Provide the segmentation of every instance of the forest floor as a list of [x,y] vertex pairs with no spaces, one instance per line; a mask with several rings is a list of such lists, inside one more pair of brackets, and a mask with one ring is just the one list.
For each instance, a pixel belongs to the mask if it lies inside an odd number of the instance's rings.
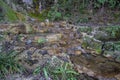
[[[52,66],[58,66],[64,63],[68,63],[72,64],[75,71],[80,74],[75,78],[78,80],[120,80],[120,43],[119,39],[120,33],[119,34],[120,28],[119,26],[108,26],[100,27],[102,26],[93,27],[89,25],[83,26],[82,24],[78,26],[70,24],[64,21],[56,22],[51,22],[47,21],[49,22],[30,22],[22,23],[4,24],[0,24],[0,45],[1,49],[0,51],[2,55],[2,53],[11,54],[9,53],[12,49],[13,50],[18,53],[19,53],[16,57],[17,60],[18,58],[19,63],[22,64],[27,71],[27,73],[22,74],[8,75],[6,79],[9,80],[46,80],[44,75],[39,73],[40,74],[33,75],[34,70],[38,67],[45,67],[45,64],[49,61]],[[50,75],[48,80],[55,80]]]

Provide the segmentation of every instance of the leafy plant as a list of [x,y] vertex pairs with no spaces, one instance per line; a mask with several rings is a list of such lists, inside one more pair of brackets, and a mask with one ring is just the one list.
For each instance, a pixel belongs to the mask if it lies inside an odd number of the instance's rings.
[[15,72],[20,72],[21,73],[24,69],[18,62],[15,58],[16,54],[17,53],[13,52],[8,54],[2,53],[0,53],[0,76],[1,78],[5,78],[5,76],[7,76],[8,74],[17,73]]
[[39,38],[38,41],[39,44],[45,43],[46,41],[46,39],[44,38]]
[[47,16],[48,16],[49,19],[53,21],[56,20],[60,20],[62,16],[61,12],[59,12],[56,8],[58,7],[54,6],[53,6],[50,11],[49,11]]
[[[118,6],[119,6],[119,1],[117,0],[95,0],[94,5],[95,9],[96,7],[99,8],[105,6],[106,3],[108,5],[105,7],[114,8]],[[118,4],[118,5],[117,6],[117,4]]]
[[97,2],[103,5],[107,0],[97,0]]
[[108,0],[109,6],[111,8],[115,8],[116,4],[117,4],[117,0]]

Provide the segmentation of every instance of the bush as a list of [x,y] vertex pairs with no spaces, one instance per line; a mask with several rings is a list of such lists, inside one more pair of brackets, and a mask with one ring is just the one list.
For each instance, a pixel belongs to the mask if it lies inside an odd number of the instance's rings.
[[[47,17],[52,20],[59,20],[63,19],[67,17],[68,19],[71,17],[77,16],[73,14],[77,13],[78,15],[79,17],[82,12],[82,10],[86,10],[90,9],[89,10],[91,9],[93,11],[100,10],[98,9],[103,9],[103,7],[107,7],[105,8],[109,9],[107,8],[112,9],[116,9],[116,8],[118,9],[120,5],[120,2],[117,0],[63,0],[65,1],[61,0],[58,0],[57,3],[52,2],[55,4],[48,4],[51,5],[50,10],[49,9]],[[68,17],[69,14],[69,18]]]
[[47,16],[50,20],[54,21],[55,20],[59,20],[63,17],[62,16],[61,12],[58,11],[54,8],[58,8],[54,6],[55,7],[52,7],[50,11],[49,11]]

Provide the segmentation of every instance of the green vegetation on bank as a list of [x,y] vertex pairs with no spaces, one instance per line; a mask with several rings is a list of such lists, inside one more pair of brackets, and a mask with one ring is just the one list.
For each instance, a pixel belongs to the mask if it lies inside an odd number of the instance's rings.
[[48,18],[53,21],[60,20],[72,20],[76,22],[79,22],[84,23],[88,22],[93,18],[91,17],[97,13],[97,12],[101,14],[98,15],[102,16],[104,13],[107,14],[109,13],[110,16],[112,16],[117,19],[114,21],[119,21],[118,16],[117,18],[115,17],[120,15],[118,11],[118,13],[114,13],[114,15],[110,15],[111,14],[109,11],[119,10],[120,5],[120,1],[118,0],[63,0],[65,1],[61,0],[48,0],[50,1],[46,0],[42,1],[41,2],[42,7],[45,7],[43,8],[41,8],[41,13],[39,13],[39,0],[33,0],[35,13],[32,13],[31,16],[34,17],[38,18],[41,22],[41,20],[46,20],[44,19]]
[[74,69],[72,64],[70,63],[65,62],[63,63],[59,62],[59,61],[56,57],[54,62],[54,58],[53,61],[49,62],[48,63],[44,65],[44,67],[41,66],[36,68],[34,72],[34,74],[36,74],[43,73],[43,74],[46,79],[46,80],[50,79],[57,80],[77,80],[77,75],[78,77],[79,73],[77,73]]
[[[109,15],[107,16],[111,16],[115,19],[114,21],[118,22],[120,19],[117,17],[120,16],[119,12],[118,10],[120,9],[119,6],[120,8],[120,1],[118,0],[63,0],[65,1],[61,0],[41,0],[43,1],[37,0],[33,0],[33,4],[30,6],[32,6],[30,10],[26,10],[26,12],[27,12],[29,16],[36,18],[41,21],[43,21],[47,18],[48,18],[53,21],[59,20],[74,21],[73,23],[76,22],[86,23],[90,21],[93,21],[93,17],[91,17],[97,13],[101,13],[97,16],[101,16],[107,14]],[[5,15],[5,20],[9,21],[24,20],[26,20],[23,18],[22,20],[21,17],[25,17],[20,15],[19,14],[19,13],[12,10],[5,2],[6,1],[1,0],[0,3],[0,7],[4,8],[3,9],[3,13],[1,13],[0,14],[0,15],[3,14],[4,17]],[[23,1],[13,0],[13,4],[12,2],[11,4],[19,5],[25,9],[25,6],[22,5],[26,5],[28,4],[24,4],[21,2]],[[117,10],[118,12],[112,13],[113,10],[114,11]],[[22,4],[19,4],[20,1]],[[111,20],[108,21],[111,22]],[[41,3],[41,8],[40,6]],[[111,12],[109,12],[110,10]],[[99,20],[100,22],[100,19]]]
[[5,18],[6,20],[11,21],[16,21],[18,19],[14,11],[2,0],[0,0],[0,6],[3,10],[2,9],[2,13],[1,12],[0,14],[4,14],[3,15],[4,18],[3,19]]

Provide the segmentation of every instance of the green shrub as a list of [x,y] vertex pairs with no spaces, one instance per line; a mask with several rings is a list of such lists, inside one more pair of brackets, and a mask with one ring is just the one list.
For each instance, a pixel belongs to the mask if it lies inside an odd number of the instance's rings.
[[[63,0],[65,1],[61,0],[58,0],[57,4],[53,5],[52,6],[52,7],[49,12],[48,15],[48,17],[53,18],[54,21],[57,17],[57,19],[65,18],[63,17],[69,14],[72,16],[72,14],[73,16],[75,12],[76,13],[81,14],[82,10],[85,10],[90,8],[91,9],[94,11],[96,11],[96,9],[101,9],[99,8],[105,7],[110,9],[114,9],[119,8],[120,4],[120,2],[117,0]],[[62,15],[63,16],[60,15],[61,13]],[[58,14],[59,16],[60,17],[57,16]]]
[[58,7],[60,6],[56,5],[52,7],[51,8],[48,12],[47,16],[50,20],[54,21],[55,20],[59,20],[63,17],[62,16],[61,12],[58,11]]

